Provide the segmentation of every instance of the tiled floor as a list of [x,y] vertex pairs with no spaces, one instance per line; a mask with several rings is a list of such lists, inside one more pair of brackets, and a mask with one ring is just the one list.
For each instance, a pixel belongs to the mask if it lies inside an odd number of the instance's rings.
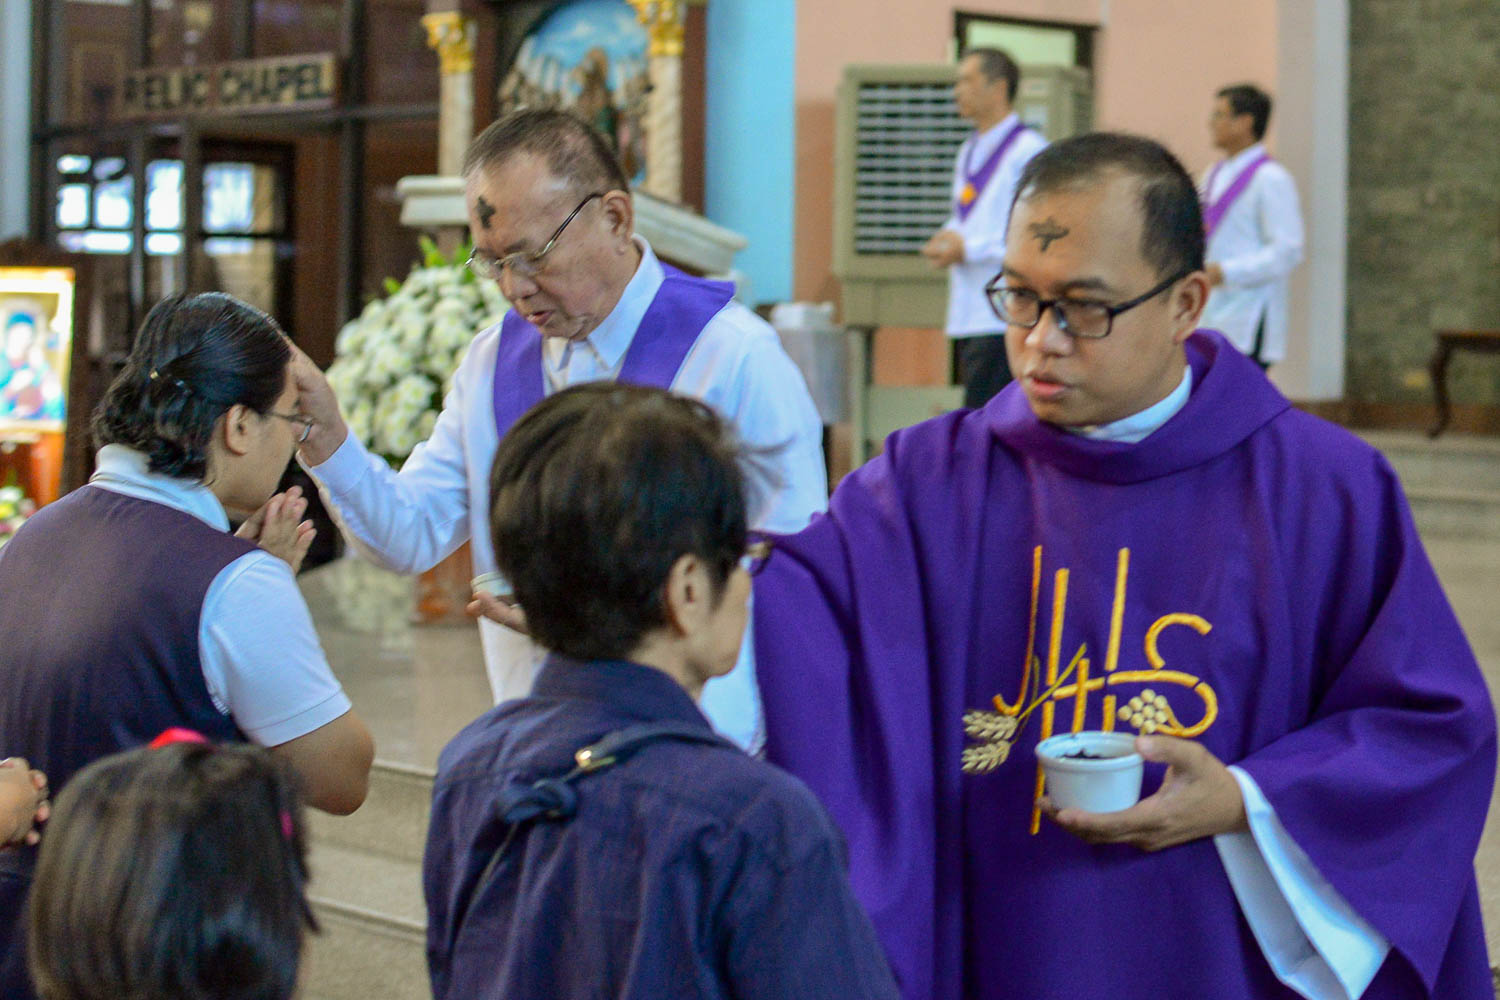
[[492,698],[482,662],[477,627],[472,624],[413,626],[411,620],[414,601],[414,582],[349,558],[307,573],[301,579],[322,642],[337,675],[375,738],[378,759],[433,768],[443,747],[460,728],[491,706]]

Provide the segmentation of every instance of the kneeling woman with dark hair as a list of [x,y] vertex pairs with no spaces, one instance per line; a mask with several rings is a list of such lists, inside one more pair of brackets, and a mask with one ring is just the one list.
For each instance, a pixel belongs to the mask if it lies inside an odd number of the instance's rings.
[[[167,727],[186,726],[216,740],[247,740],[270,748],[298,777],[308,804],[335,813],[352,812],[364,799],[373,749],[369,735],[329,668],[293,573],[309,541],[299,495],[272,495],[304,429],[289,368],[292,349],[273,319],[230,297],[217,293],[165,299],[147,315],[124,370],[108,390],[94,418],[95,436],[102,445],[92,482],[30,517],[0,555],[0,649],[4,649],[4,683],[0,685],[0,748],[25,757],[61,790],[76,771],[99,757],[145,743]],[[27,848],[0,856],[0,996],[24,996],[24,963],[17,927],[35,850]],[[237,534],[229,534],[228,510],[250,517]]]
[[303,890],[307,877],[303,829],[295,787],[284,767],[261,749],[245,746],[180,743],[156,749],[140,748],[96,761],[80,772],[60,796],[40,854],[30,906],[29,948],[37,993],[46,1000],[288,1000],[294,992],[305,930],[317,928]]

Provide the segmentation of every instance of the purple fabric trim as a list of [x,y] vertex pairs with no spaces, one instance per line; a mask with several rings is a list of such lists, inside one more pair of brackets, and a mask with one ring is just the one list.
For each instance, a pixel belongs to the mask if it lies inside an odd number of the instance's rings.
[[499,438],[503,438],[519,417],[545,397],[545,380],[542,367],[542,339],[539,332],[513,308],[503,316],[498,343],[492,393],[493,408]]
[[[632,338],[617,379],[621,382],[669,388],[691,348],[707,324],[733,298],[733,284],[692,277],[664,264],[664,279]],[[502,438],[519,418],[546,395],[542,363],[542,335],[513,308],[502,319],[493,383],[493,405],[497,429]]]
[[955,199],[955,211],[960,221],[965,220],[997,169],[1004,155],[1026,127],[1023,122],[1017,121],[1009,132],[976,172],[970,172],[970,166],[975,143],[971,142],[965,152],[962,172],[967,186],[974,190],[976,196],[965,205],[960,197]]
[[1206,238],[1211,239],[1231,206],[1248,186],[1257,170],[1272,159],[1264,153],[1240,173],[1218,199],[1208,200],[1218,173],[1223,164],[1216,164],[1205,185],[1204,198],[1204,222]]

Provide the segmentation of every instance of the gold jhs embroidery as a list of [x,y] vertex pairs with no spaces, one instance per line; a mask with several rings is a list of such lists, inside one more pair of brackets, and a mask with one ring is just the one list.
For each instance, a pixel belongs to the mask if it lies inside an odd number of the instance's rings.
[[[1130,552],[1128,548],[1119,549],[1110,628],[1102,675],[1093,676],[1086,644],[1080,645],[1066,668],[1060,669],[1062,636],[1070,574],[1067,568],[1056,570],[1043,688],[1043,665],[1035,650],[1043,547],[1034,548],[1026,656],[1020,691],[1013,703],[996,693],[993,712],[974,710],[963,715],[964,730],[977,744],[962,751],[962,769],[968,773],[986,773],[1004,764],[1030,713],[1041,707],[1041,740],[1053,736],[1058,706],[1071,707],[1070,732],[1083,730],[1090,694],[1102,691],[1102,729],[1113,732],[1117,721],[1142,732],[1192,738],[1206,731],[1217,717],[1218,699],[1211,686],[1189,673],[1168,668],[1158,651],[1159,636],[1168,626],[1184,626],[1206,636],[1213,626],[1199,615],[1172,612],[1156,619],[1143,636],[1143,651],[1151,669],[1118,670]],[[1202,700],[1202,716],[1189,725],[1179,717],[1161,687],[1183,687]],[[1122,685],[1151,685],[1130,693],[1122,707],[1114,690]],[[1038,766],[1034,796],[1040,799],[1043,789],[1043,774]],[[1030,827],[1033,835],[1039,830],[1040,810],[1033,808]],[[1027,700],[1032,689],[1039,693]]]

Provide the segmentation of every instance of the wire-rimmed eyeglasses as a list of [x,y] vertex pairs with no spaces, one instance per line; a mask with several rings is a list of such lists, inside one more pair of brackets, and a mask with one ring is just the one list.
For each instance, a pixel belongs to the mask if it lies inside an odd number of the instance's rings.
[[305,443],[310,435],[315,423],[311,418],[301,414],[286,414],[270,411],[267,415],[302,426],[302,431],[297,440],[298,444]]
[[1046,309],[1052,308],[1058,328],[1071,337],[1085,339],[1102,339],[1110,334],[1114,317],[1151,299],[1191,273],[1193,269],[1185,269],[1173,275],[1139,296],[1115,305],[1092,301],[1060,298],[1042,299],[1031,289],[1006,287],[1003,275],[998,275],[985,286],[985,295],[993,311],[1003,323],[1029,329],[1036,327]]
[[594,192],[585,197],[567,216],[540,249],[533,251],[517,251],[498,258],[475,247],[466,261],[466,266],[477,275],[498,282],[507,268],[512,274],[528,279],[533,278],[543,270],[546,258],[569,225],[590,201],[605,197],[605,192]]

